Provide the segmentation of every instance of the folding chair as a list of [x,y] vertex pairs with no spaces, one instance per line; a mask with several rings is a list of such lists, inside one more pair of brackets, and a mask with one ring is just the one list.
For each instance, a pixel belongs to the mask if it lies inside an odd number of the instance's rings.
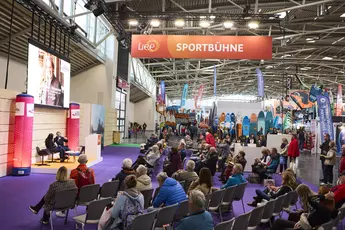
[[146,209],[151,206],[152,197],[153,195],[153,190],[155,189],[150,189],[146,190],[142,190],[141,193],[143,194],[144,198],[144,209]]
[[243,199],[246,187],[248,183],[246,181],[245,183],[239,184],[236,189],[235,193],[234,198],[233,200],[237,201],[241,201],[242,203],[243,211],[245,214],[245,209]]
[[264,210],[265,206],[265,205],[254,208],[251,212],[251,215],[249,219],[248,228],[246,229],[251,230],[252,230],[256,229],[258,225],[260,225]]
[[181,202],[178,207],[175,217],[175,221],[173,222],[177,222],[184,218],[184,217],[188,215],[189,211],[189,202],[190,201],[186,200],[182,202]]
[[249,219],[251,215],[251,212],[249,212],[244,214],[243,214],[237,217],[236,218],[233,225],[232,229],[237,230],[247,230],[248,225],[249,223]]
[[73,218],[76,222],[76,229],[78,229],[78,224],[82,226],[82,230],[84,230],[85,225],[87,224],[91,224],[95,225],[98,224],[101,217],[105,208],[112,200],[111,198],[106,198],[104,199],[96,200],[89,203],[89,204],[86,211],[87,211],[86,214],[81,215],[73,217]]
[[137,216],[133,221],[131,226],[131,230],[152,230],[152,228],[154,224],[155,218],[157,213],[156,210],[154,210],[148,213]]
[[110,198],[108,197],[114,198],[118,195],[117,194],[119,186],[119,180],[114,180],[116,181],[107,182],[102,185],[99,198]]
[[55,199],[52,210],[50,212],[50,218],[51,230],[53,230],[53,215],[52,215],[54,211],[56,212],[60,211],[61,212],[66,211],[65,221],[64,223],[66,226],[69,210],[70,209],[71,209],[75,206],[75,202],[78,191],[77,187],[72,189],[64,190],[57,193],[55,197]]
[[156,221],[153,229],[163,229],[163,225],[170,224],[172,224],[173,223],[175,214],[178,207],[178,204],[174,204],[176,205],[167,206],[160,209],[159,209],[156,217]]
[[221,209],[221,205],[225,194],[227,190],[225,189],[221,189],[223,190],[219,190],[212,193],[211,196],[210,201],[208,206],[208,210],[212,212],[216,212],[219,211],[219,214],[221,222],[223,221],[223,219]]
[[262,216],[261,223],[264,224],[269,223],[269,224],[271,228],[272,223],[271,222],[271,218],[273,214],[276,201],[276,199],[271,199],[273,200],[268,201],[264,207],[264,211]]
[[284,211],[288,213],[290,213],[291,212],[290,207],[291,209],[291,204],[294,197],[295,196],[297,195],[298,196],[296,192],[295,191],[292,191],[288,192],[286,197],[284,201],[283,208]]
[[37,155],[41,157],[41,163],[35,165],[40,166],[51,166],[48,164],[44,163],[44,156],[48,156],[50,154],[47,149],[43,149],[41,150],[37,145],[36,150]]
[[95,200],[98,199],[98,195],[100,190],[100,185],[98,184],[89,184],[91,185],[86,185],[80,188],[79,196],[77,199],[75,207],[75,213],[77,216],[77,206],[88,206],[90,202]]
[[[233,186],[226,188],[226,191],[221,205],[223,209],[223,207],[226,207],[227,209],[227,211],[234,211],[230,208],[232,208],[232,204],[233,200],[236,190],[236,186],[237,188],[236,184],[235,186]],[[230,209],[232,210],[229,210]]]
[[281,217],[281,213],[283,210],[283,208],[284,202],[287,196],[287,194],[280,196],[276,199],[276,201],[274,209],[272,216],[274,217],[278,216]]
[[235,218],[230,219],[232,220],[225,221],[220,223],[215,226],[214,230],[231,230],[234,222],[235,220]]

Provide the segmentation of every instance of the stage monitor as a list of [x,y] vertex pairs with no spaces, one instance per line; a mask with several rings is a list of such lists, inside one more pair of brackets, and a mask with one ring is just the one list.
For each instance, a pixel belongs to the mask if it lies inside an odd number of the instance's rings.
[[70,96],[70,64],[68,60],[45,47],[36,42],[29,41],[28,70],[28,86],[27,93],[33,96],[35,104],[39,105],[50,106],[58,108],[69,108]]

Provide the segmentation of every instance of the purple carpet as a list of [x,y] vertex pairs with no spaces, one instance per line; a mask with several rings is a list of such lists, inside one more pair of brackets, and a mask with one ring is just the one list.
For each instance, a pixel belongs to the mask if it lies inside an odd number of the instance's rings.
[[[47,190],[49,186],[55,179],[55,175],[39,174],[33,174],[26,177],[16,177],[8,176],[0,179],[0,204],[1,210],[0,221],[1,225],[0,229],[9,230],[36,229],[40,229],[41,225],[39,221],[42,215],[42,211],[37,215],[32,214],[28,207],[30,205],[34,205],[40,200]],[[139,148],[127,147],[105,147],[105,148],[102,154],[104,161],[92,167],[94,169],[96,176],[96,183],[102,184],[110,179],[121,170],[122,160],[127,157],[136,160],[139,152]],[[67,225],[63,225],[63,220],[54,216],[54,229],[74,229],[75,222],[72,218],[74,215],[74,211],[70,211],[70,213]],[[262,186],[255,184],[248,184],[244,199],[246,211],[250,211],[252,208],[246,205],[246,203],[252,201],[252,198],[255,194],[255,189],[262,188]],[[241,202],[234,202],[234,214],[237,216],[243,213]],[[218,180],[217,175],[215,175],[214,180],[215,187],[220,187],[221,184]],[[85,208],[78,208],[78,214],[82,214],[85,213]],[[307,184],[315,191],[317,191],[317,186],[304,182]],[[157,182],[155,178],[153,178],[153,186],[157,188]],[[50,225],[46,226],[43,226],[42,229],[50,229]],[[95,229],[95,228],[87,225],[86,229]],[[218,218],[214,216],[216,223],[219,222]]]

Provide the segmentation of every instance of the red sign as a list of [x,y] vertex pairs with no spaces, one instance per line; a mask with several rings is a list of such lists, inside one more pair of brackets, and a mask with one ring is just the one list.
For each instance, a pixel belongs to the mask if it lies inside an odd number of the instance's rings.
[[268,60],[272,59],[272,37],[268,36],[197,36],[175,35],[133,35],[132,38],[131,55],[135,58],[188,58],[211,59],[235,59]]
[[118,77],[117,80],[117,87],[123,89],[128,89],[130,87],[128,83],[124,80]]

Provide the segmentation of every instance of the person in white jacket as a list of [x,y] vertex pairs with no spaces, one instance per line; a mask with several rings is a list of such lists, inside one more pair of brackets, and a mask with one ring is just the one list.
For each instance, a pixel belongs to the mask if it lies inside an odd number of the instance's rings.
[[137,183],[136,187],[138,191],[144,191],[142,190],[152,189],[152,184],[151,179],[147,174],[147,168],[143,165],[139,165],[137,169],[136,170],[137,179]]

